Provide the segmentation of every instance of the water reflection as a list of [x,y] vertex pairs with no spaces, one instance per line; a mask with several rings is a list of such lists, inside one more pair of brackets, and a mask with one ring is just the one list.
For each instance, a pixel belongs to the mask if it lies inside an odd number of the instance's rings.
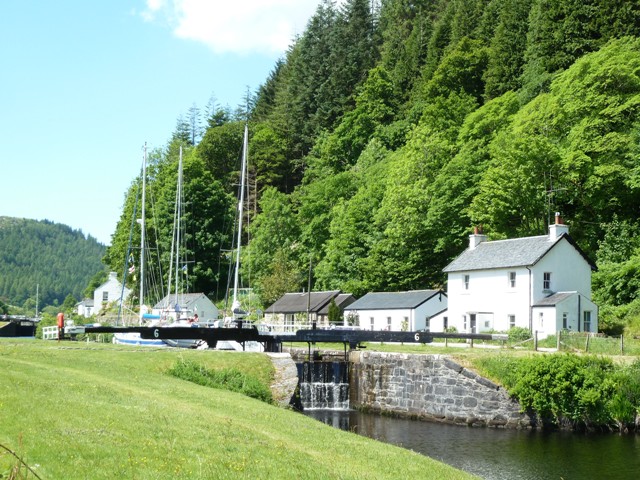
[[324,411],[306,412],[310,416],[335,427],[356,432],[365,436],[413,450],[488,480],[542,480],[546,479],[583,480],[628,480],[640,478],[640,438],[635,435],[597,434],[582,435],[565,432],[552,432],[501,430],[485,428],[473,428],[393,418],[351,411]]

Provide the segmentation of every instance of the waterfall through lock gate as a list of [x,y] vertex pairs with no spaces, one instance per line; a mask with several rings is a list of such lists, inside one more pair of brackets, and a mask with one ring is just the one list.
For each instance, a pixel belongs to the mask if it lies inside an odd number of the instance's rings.
[[316,362],[305,362],[297,364],[300,390],[300,400],[304,410],[349,410],[349,362],[326,362],[318,361]]

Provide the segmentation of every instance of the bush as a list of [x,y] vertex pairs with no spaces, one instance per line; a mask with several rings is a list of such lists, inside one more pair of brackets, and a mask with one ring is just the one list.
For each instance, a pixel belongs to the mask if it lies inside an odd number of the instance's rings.
[[168,371],[168,373],[178,378],[185,380],[204,386],[215,388],[224,389],[235,392],[241,393],[249,397],[264,401],[268,403],[272,403],[272,395],[270,389],[254,377],[250,376],[239,370],[232,368],[217,370],[210,370],[199,364],[193,361],[180,359]]
[[624,369],[616,368],[610,360],[593,356],[580,356],[572,354],[535,356],[524,358],[496,357],[479,360],[478,364],[486,375],[502,384],[507,390],[520,404],[524,411],[539,418],[543,425],[550,426],[571,427],[575,429],[609,428],[613,425],[620,429],[628,428],[635,420],[640,407],[640,362]]
[[531,338],[532,338],[531,332],[527,328],[521,327],[511,327],[507,333],[509,337],[509,342],[514,343],[523,342]]

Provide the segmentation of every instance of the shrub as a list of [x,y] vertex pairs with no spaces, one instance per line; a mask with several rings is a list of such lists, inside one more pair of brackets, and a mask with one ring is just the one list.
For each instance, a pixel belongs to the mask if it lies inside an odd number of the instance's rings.
[[526,341],[532,337],[531,332],[527,328],[521,327],[513,327],[508,330],[509,341],[512,343],[516,343]]
[[520,402],[524,409],[534,411],[545,421],[556,425],[577,427],[584,426],[588,428],[597,425],[608,425],[610,420],[605,399],[610,398],[614,391],[614,384],[607,374],[614,369],[611,361],[590,356],[584,357],[569,355],[547,355],[529,359],[520,371],[521,377],[510,391]]
[[179,359],[168,371],[168,373],[178,378],[185,380],[204,386],[229,390],[235,392],[241,393],[247,396],[270,403],[272,402],[272,395],[270,389],[254,377],[234,368],[230,368],[218,370],[210,370],[194,361]]

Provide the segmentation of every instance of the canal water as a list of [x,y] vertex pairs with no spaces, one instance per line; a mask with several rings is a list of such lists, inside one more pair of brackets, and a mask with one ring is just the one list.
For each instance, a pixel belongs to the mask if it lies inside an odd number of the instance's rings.
[[304,412],[309,416],[332,426],[412,450],[488,480],[640,480],[640,436],[612,434],[577,434],[569,432],[553,432],[525,431],[467,427],[393,418],[353,411],[315,410]]

